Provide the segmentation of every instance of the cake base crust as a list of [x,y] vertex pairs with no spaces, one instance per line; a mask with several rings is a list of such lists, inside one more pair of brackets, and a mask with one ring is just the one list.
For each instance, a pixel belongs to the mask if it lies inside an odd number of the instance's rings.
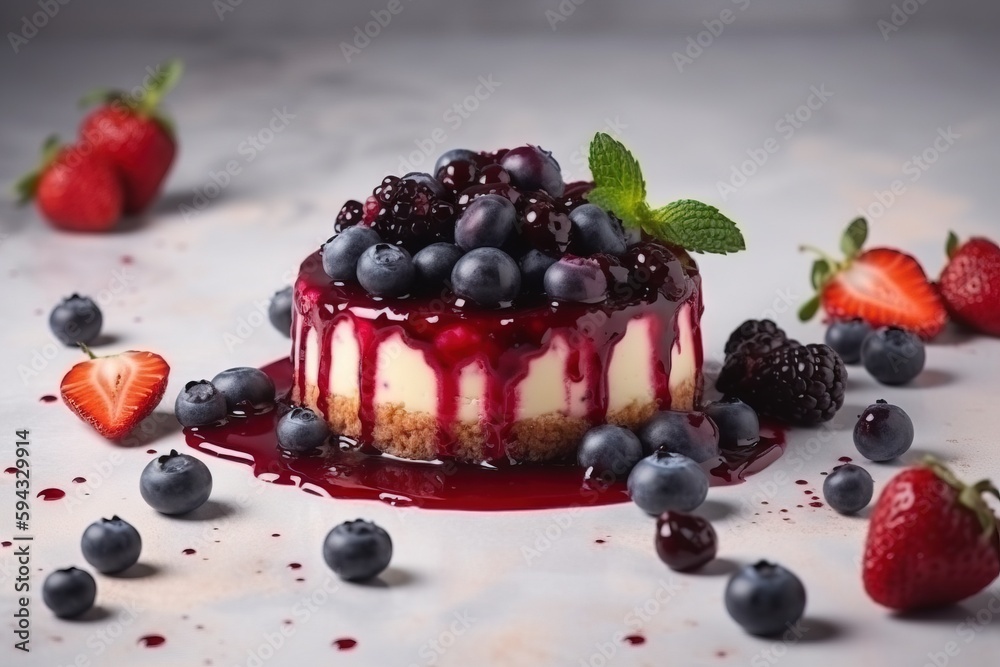
[[[589,426],[585,419],[556,412],[516,421],[510,427],[507,455],[516,462],[542,462],[555,460],[572,455]],[[400,404],[382,404],[377,407],[370,445],[384,453],[406,459],[431,460],[438,458],[438,423],[435,416],[424,412],[408,411]],[[486,449],[486,441],[481,423],[459,422],[452,426],[454,445],[451,455],[457,460],[477,464],[493,458]],[[357,439],[361,436],[358,398],[328,395],[326,412],[331,429],[338,434]],[[623,408],[609,412],[607,422],[635,429],[658,409],[655,401],[642,403],[635,401]],[[674,390],[671,399],[671,410],[693,410],[701,389],[693,378]],[[319,388],[307,385],[305,397],[292,397],[318,412]]]

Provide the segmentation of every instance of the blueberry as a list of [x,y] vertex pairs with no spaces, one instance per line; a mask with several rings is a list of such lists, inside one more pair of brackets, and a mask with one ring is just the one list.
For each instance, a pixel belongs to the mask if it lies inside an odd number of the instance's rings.
[[331,530],[325,539],[323,546],[323,557],[329,567],[341,578],[347,581],[364,581],[374,578],[386,568],[391,560],[393,548],[391,538],[385,530],[373,523],[359,519],[342,523]]
[[589,258],[565,256],[547,269],[543,282],[546,294],[559,301],[590,303],[596,303],[606,300],[608,293],[608,284],[607,277],[598,261]]
[[453,291],[461,298],[468,299],[484,307],[493,308],[509,305],[520,291],[521,277],[519,267],[510,256],[497,248],[478,248],[468,252],[460,258],[453,269],[451,278]]
[[436,174],[443,168],[454,162],[461,161],[468,162],[476,165],[479,161],[479,154],[471,150],[458,148],[449,150],[442,154],[435,163],[434,172]]
[[901,385],[909,383],[923,370],[926,358],[925,348],[923,343],[917,335],[897,327],[883,327],[872,332],[865,338],[861,348],[862,361],[869,373],[879,382],[888,385]]
[[307,408],[297,407],[286,413],[279,419],[276,430],[276,434],[279,446],[286,450],[298,453],[304,453],[319,447],[325,443],[330,434],[329,425],[313,411]]
[[58,618],[71,618],[79,616],[93,607],[96,597],[96,583],[91,575],[87,572],[73,567],[65,569],[55,570],[46,577],[42,590],[43,601],[53,612]]
[[188,382],[176,398],[174,407],[176,419],[185,427],[207,426],[221,422],[226,418],[227,412],[226,397],[211,383],[206,380]]
[[513,184],[518,190],[525,191],[543,190],[554,197],[562,196],[565,186],[559,165],[549,152],[544,150],[539,147],[527,145],[512,149],[506,153],[500,162],[501,166],[509,173]]
[[702,504],[707,495],[709,484],[707,477],[699,465],[694,460],[676,453],[658,451],[636,463],[628,479],[627,485],[631,499],[642,509],[652,515],[659,515],[666,511],[691,512]]
[[273,326],[281,333],[287,337],[291,336],[293,298],[293,290],[291,285],[276,292],[271,299],[268,310],[269,319]]
[[806,593],[802,582],[792,573],[783,567],[763,560],[751,565],[747,565],[732,575],[725,590],[725,605],[730,616],[750,634],[764,636],[775,635],[788,629],[801,619],[806,605]]
[[719,444],[722,449],[735,450],[753,446],[760,441],[760,426],[758,416],[754,409],[736,397],[728,397],[722,400],[713,402],[704,407],[703,411],[719,429]]
[[612,219],[610,215],[598,206],[593,204],[584,204],[574,209],[569,215],[576,232],[575,236],[582,244],[587,254],[606,253],[617,256],[626,253],[626,243],[624,230],[620,222]]
[[859,452],[867,459],[878,462],[888,461],[897,458],[908,450],[914,440],[914,429],[912,421],[904,410],[881,399],[869,406],[860,416],[854,428],[854,443]]
[[204,504],[210,496],[213,484],[211,473],[206,465],[194,457],[171,450],[170,454],[156,457],[145,467],[140,476],[140,491],[144,500],[158,512],[169,515],[182,514],[192,511]]
[[111,519],[102,519],[91,524],[84,532],[81,539],[81,550],[86,561],[101,573],[112,574],[122,572],[138,562],[142,546],[142,541],[139,533],[132,525],[116,516]]
[[842,514],[854,514],[867,506],[873,497],[874,489],[873,479],[865,469],[853,464],[845,464],[834,469],[825,479],[823,485],[823,492],[825,500],[836,511]]
[[450,282],[451,274],[455,264],[464,252],[457,245],[442,242],[429,245],[418,251],[413,257],[413,263],[415,271],[415,279],[420,286],[428,288],[438,287]]
[[720,433],[715,423],[702,412],[662,411],[655,414],[639,428],[637,433],[647,455],[659,451],[670,452],[682,455],[700,463],[713,459],[719,455]]
[[536,292],[542,292],[544,288],[544,275],[548,268],[558,260],[547,255],[536,249],[529,249],[521,258],[519,262],[522,276],[522,286],[525,291]]
[[510,200],[495,194],[488,194],[473,200],[455,224],[455,241],[457,245],[466,250],[482,247],[502,247],[514,230],[516,219],[516,210]]
[[831,323],[825,335],[825,343],[835,351],[846,364],[857,364],[861,362],[861,350],[864,339],[872,332],[872,328],[863,320],[857,318],[846,321],[835,321]]
[[611,478],[607,481],[626,479],[633,468],[643,456],[642,444],[633,432],[620,426],[605,424],[590,429],[581,440],[577,453],[577,464],[586,470],[586,479],[599,478]]
[[353,226],[331,238],[322,246],[322,261],[324,270],[333,280],[351,283],[356,282],[357,268],[358,262],[361,256],[368,248],[381,242],[379,235],[376,231],[369,227],[359,226]]
[[366,249],[357,263],[357,278],[362,287],[371,295],[379,297],[399,297],[412,291],[415,272],[411,256],[403,247],[383,243],[379,243]]
[[227,408],[230,412],[237,411],[247,411],[248,406],[254,409],[262,409],[272,406],[275,400],[275,387],[273,381],[263,371],[250,367],[235,367],[221,372],[212,379],[211,384],[225,396]]
[[90,344],[96,340],[100,333],[103,321],[102,313],[95,302],[91,298],[74,294],[59,303],[51,312],[49,319],[50,328],[57,339],[65,345]]

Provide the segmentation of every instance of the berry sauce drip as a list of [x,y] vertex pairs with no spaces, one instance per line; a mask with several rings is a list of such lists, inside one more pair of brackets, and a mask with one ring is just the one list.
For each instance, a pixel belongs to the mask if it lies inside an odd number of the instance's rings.
[[17,474],[19,470],[15,467],[7,467],[4,471],[5,474]]
[[54,402],[58,400],[56,396],[50,395],[44,395],[40,397],[40,401],[44,403],[50,403]]
[[166,643],[166,638],[160,635],[153,634],[151,635],[147,635],[139,638],[138,643],[141,646],[147,648],[152,648],[161,646]]
[[76,477],[71,480],[73,483],[80,484],[87,482],[86,478],[82,477]]
[[640,635],[628,635],[623,638],[624,642],[630,645],[640,645],[644,644],[646,640],[644,636]]
[[4,542],[0,542],[0,547],[6,548],[12,546],[12,542],[8,541],[2,541]]
[[45,501],[53,501],[61,499],[66,496],[63,490],[56,488],[47,488],[38,492],[37,497]]
[[326,352],[332,349],[334,336],[351,335],[357,341],[360,363],[357,433],[348,432],[365,447],[373,441],[380,348],[384,343],[391,352],[400,339],[407,348],[420,351],[437,378],[436,455],[448,459],[456,444],[454,429],[460,401],[460,375],[472,363],[485,370],[486,385],[483,430],[486,460],[502,466],[517,455],[508,449],[518,412],[518,384],[528,373],[528,364],[542,351],[558,342],[570,348],[566,360],[566,396],[571,395],[571,384],[583,383],[586,419],[592,424],[602,423],[608,411],[608,374],[615,342],[623,338],[630,323],[639,318],[648,319],[653,357],[650,361],[656,402],[663,407],[671,406],[669,382],[672,353],[682,351],[678,317],[689,318],[695,368],[703,366],[699,317],[703,310],[699,273],[692,267],[682,293],[669,295],[660,290],[623,290],[599,304],[555,303],[543,295],[521,294],[511,308],[494,310],[458,306],[451,293],[420,296],[399,300],[374,301],[361,287],[330,282],[317,253],[304,260],[295,289],[295,307],[293,311],[293,357],[295,381],[291,398],[328,415],[330,381],[336,361],[330,353],[320,354],[314,377],[307,378],[309,340]]
[[192,548],[186,548],[182,550],[182,554],[187,555],[192,555],[196,554],[196,550]]
[[[330,445],[308,454],[291,454],[278,448],[275,432],[276,420],[283,410],[279,409],[240,418],[232,418],[222,426],[185,429],[187,444],[202,452],[253,466],[254,475],[265,481],[281,485],[297,485],[310,494],[335,498],[376,500],[395,506],[414,506],[430,509],[489,511],[543,509],[614,504],[629,501],[624,482],[599,488],[584,485],[582,471],[574,464],[530,464],[493,468],[462,464],[450,461],[432,463],[403,460]],[[732,485],[759,471],[778,458],[784,448],[784,434],[775,427],[763,425],[759,445],[703,464],[713,485]],[[279,396],[290,393],[292,382],[292,363],[284,358],[261,369],[274,380]]]
[[333,645],[336,649],[341,651],[353,649],[358,643],[355,639],[349,638],[342,638],[334,640]]

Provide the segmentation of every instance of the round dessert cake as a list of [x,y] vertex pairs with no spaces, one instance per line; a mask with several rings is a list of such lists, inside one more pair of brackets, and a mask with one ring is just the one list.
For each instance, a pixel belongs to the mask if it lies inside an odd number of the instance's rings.
[[558,460],[574,453],[584,432],[601,422],[637,426],[659,409],[691,410],[700,398],[702,356],[700,318],[703,309],[700,274],[687,253],[624,229],[614,215],[586,202],[591,183],[564,184],[550,175],[555,161],[540,149],[528,146],[490,154],[456,150],[441,157],[434,177],[422,173],[386,178],[365,203],[349,201],[338,217],[333,238],[303,262],[294,288],[292,336],[293,400],[322,414],[335,432],[384,453],[410,459],[452,459],[476,464]]

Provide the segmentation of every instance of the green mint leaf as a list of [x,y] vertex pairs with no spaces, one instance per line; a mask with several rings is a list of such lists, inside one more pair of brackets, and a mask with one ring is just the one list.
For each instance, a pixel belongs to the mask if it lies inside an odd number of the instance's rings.
[[648,231],[691,252],[724,254],[745,250],[745,240],[734,222],[718,211],[715,207],[693,200],[678,200],[652,212],[651,223],[656,228]]
[[596,186],[587,196],[588,200],[606,209],[611,210],[631,226],[638,225],[641,206],[645,204],[646,196],[645,184],[638,162],[625,146],[605,133],[597,133],[590,145],[589,164]]
[[946,254],[948,258],[952,258],[955,254],[959,246],[959,239],[957,235],[953,231],[949,231],[949,233],[946,244]]
[[820,304],[820,296],[817,294],[804,304],[800,309],[798,313],[799,319],[804,322],[812,319],[818,311]]
[[868,226],[867,221],[863,218],[858,218],[853,220],[843,234],[841,241],[841,249],[848,258],[853,258],[859,253],[868,235]]

